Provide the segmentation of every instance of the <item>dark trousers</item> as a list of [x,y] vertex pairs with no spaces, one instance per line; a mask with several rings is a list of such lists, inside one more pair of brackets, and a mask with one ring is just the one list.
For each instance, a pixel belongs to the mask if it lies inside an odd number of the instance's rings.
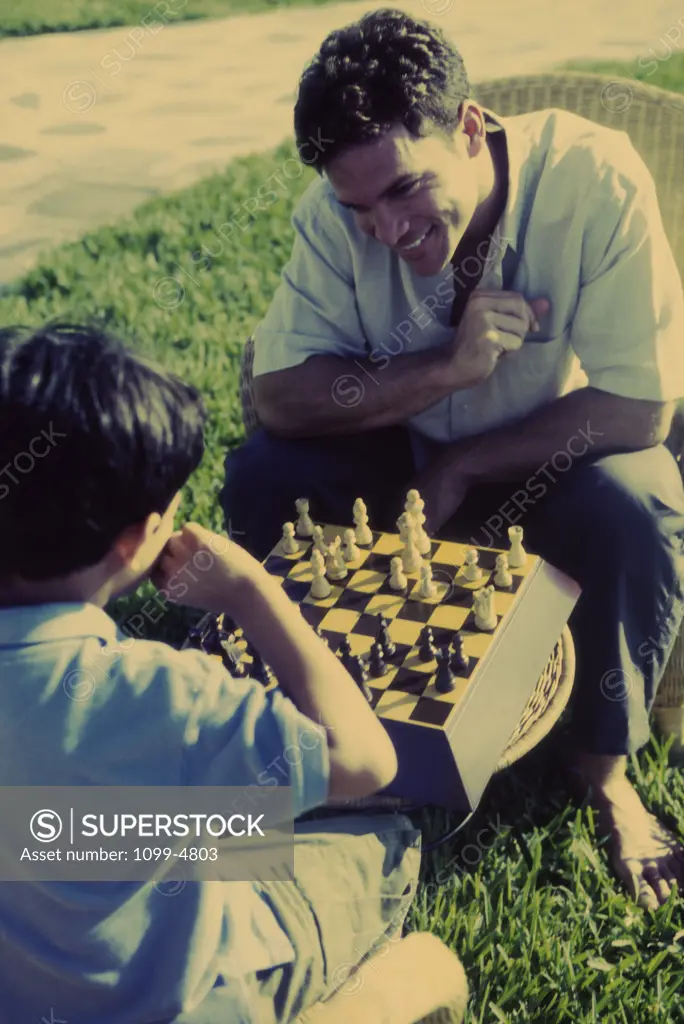
[[[555,462],[519,483],[474,485],[455,517],[439,535],[489,546],[508,548],[507,526],[517,523],[523,527],[526,547],[575,579],[583,590],[570,622],[578,659],[572,721],[573,741],[584,750],[602,754],[626,754],[639,748],[650,737],[648,716],[662,672],[684,616],[684,492],[677,464],[665,446],[636,452]],[[372,528],[396,530],[395,521],[415,469],[406,429],[396,427],[340,438],[289,440],[259,432],[226,459],[226,479],[221,498],[227,524],[236,540],[262,559],[282,536],[282,523],[296,519],[295,498],[308,497],[315,520],[351,526],[353,501],[361,496],[367,504]]]

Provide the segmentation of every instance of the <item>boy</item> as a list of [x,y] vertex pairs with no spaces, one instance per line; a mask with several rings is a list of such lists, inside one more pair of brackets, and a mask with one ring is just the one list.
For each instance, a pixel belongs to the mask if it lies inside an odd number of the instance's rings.
[[[137,356],[100,328],[53,324],[36,331],[15,328],[0,333],[0,786],[81,785],[250,785],[277,759],[283,784],[291,785],[296,816],[334,797],[360,797],[389,784],[396,771],[395,749],[351,678],[263,567],[241,548],[193,523],[173,533],[181,489],[203,454],[203,411],[195,389]],[[171,898],[151,883],[0,883],[0,1020],[66,1022],[70,1024],[289,1022],[344,980],[340,973],[401,928],[417,878],[419,837],[405,818],[383,817],[326,824],[326,834],[302,825],[294,881],[272,883],[192,882]],[[162,589],[200,552],[212,552],[185,596],[188,604],[235,618],[274,670],[282,686],[269,694],[255,681],[230,677],[215,658],[121,635],[103,607],[151,574]],[[301,758],[283,756],[294,744]]]

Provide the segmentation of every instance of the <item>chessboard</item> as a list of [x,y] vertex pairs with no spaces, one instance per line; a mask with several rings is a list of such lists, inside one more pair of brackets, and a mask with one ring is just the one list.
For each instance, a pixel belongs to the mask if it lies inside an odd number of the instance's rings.
[[[497,625],[485,630],[476,625],[473,607],[475,592],[493,583],[497,555],[504,549],[476,548],[481,576],[475,581],[466,577],[466,553],[473,545],[433,539],[423,561],[430,564],[434,593],[429,599],[421,595],[419,572],[407,572],[405,589],[399,593],[389,585],[391,559],[401,555],[404,546],[399,534],[373,531],[369,545],[358,545],[357,558],[347,563],[347,577],[330,580],[330,595],[317,599],[312,596],[312,538],[296,537],[296,551],[286,553],[284,541],[279,542],[263,563],[297,605],[306,620],[335,652],[359,656],[368,669],[373,645],[384,627],[390,650],[384,652],[385,674],[368,676],[363,690],[396,746],[399,764],[397,778],[385,792],[417,802],[467,810],[476,806],[514,730],[580,593],[575,583],[536,556],[528,553],[524,566],[510,569],[510,585],[494,588],[493,602]],[[239,661],[241,674],[253,675],[269,687],[278,684],[250,647],[236,624],[222,616],[206,617],[185,643],[221,657],[229,670]],[[461,656],[456,667],[451,655],[451,688],[445,693],[437,686],[438,662],[420,649],[425,627],[430,629],[435,651],[458,640]],[[343,527],[321,524],[326,545],[345,532]]]

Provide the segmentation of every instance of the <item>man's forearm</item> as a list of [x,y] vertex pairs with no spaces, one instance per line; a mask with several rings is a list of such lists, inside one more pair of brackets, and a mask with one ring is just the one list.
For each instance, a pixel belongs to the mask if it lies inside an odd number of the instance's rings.
[[672,413],[671,404],[623,398],[587,387],[561,397],[517,423],[492,430],[451,445],[440,459],[445,466],[449,464],[474,481],[514,481],[531,472],[543,473],[550,465],[564,473],[574,461],[584,456],[643,449],[664,441],[669,431]]
[[344,359],[334,356],[314,356],[296,367],[259,376],[254,381],[254,393],[257,412],[262,424],[274,433],[294,437],[342,435],[376,429],[402,423],[459,389],[451,371],[448,347],[442,346],[416,353],[398,354],[383,365],[368,359]]

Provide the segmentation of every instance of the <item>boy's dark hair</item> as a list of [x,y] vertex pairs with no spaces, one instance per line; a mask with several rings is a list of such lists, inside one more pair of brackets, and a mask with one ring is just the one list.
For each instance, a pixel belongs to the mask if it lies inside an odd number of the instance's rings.
[[204,411],[197,391],[173,375],[125,348],[122,342],[101,327],[51,323],[38,330],[14,326],[0,330],[0,578],[37,581],[60,577],[98,563],[108,552],[121,531],[155,512],[162,513],[202,459]]
[[443,32],[426,21],[415,20],[401,11],[387,8],[369,13],[355,23],[330,33],[301,77],[294,115],[296,145],[302,161],[322,173],[334,157],[348,147],[381,138],[393,125],[402,124],[417,139],[437,130],[451,134],[458,125],[461,103],[470,95],[470,87],[462,57]]

